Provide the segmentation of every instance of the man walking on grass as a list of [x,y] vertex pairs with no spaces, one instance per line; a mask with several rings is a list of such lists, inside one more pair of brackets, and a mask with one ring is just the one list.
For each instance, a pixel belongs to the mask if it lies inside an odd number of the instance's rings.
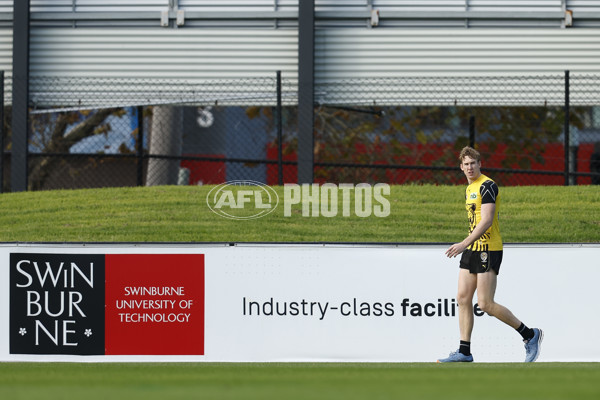
[[525,344],[526,354],[525,362],[535,362],[539,355],[544,332],[537,328],[528,328],[505,307],[495,302],[494,298],[503,251],[503,246],[499,228],[498,218],[500,207],[499,189],[495,182],[481,173],[481,154],[471,147],[464,147],[460,154],[460,167],[467,179],[469,184],[466,190],[466,206],[469,223],[469,234],[462,242],[451,245],[445,253],[450,259],[462,253],[459,272],[457,301],[459,306],[459,319],[460,341],[459,349],[437,362],[473,362],[473,357],[470,351],[471,337],[474,321],[472,297],[477,290],[477,301],[480,309],[517,330],[522,337]]

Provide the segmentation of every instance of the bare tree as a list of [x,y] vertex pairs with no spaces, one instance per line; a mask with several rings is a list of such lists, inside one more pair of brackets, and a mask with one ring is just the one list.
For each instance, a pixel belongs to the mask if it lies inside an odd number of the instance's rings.
[[[92,136],[107,133],[112,128],[105,121],[110,115],[121,116],[126,112],[123,108],[117,109],[101,109],[94,112],[63,112],[56,114],[38,114],[32,118],[32,129],[33,133],[30,144],[40,149],[40,152],[50,154],[69,153],[72,146],[85,139]],[[44,184],[51,174],[65,159],[60,157],[40,157],[31,168],[29,178],[29,190],[38,190],[43,188]]]

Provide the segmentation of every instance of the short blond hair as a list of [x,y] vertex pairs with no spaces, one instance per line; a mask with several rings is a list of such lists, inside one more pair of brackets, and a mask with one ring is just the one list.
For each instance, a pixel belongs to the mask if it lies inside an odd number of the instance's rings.
[[481,154],[476,150],[469,146],[465,146],[461,151],[459,155],[459,160],[462,162],[467,156],[477,161],[481,161]]

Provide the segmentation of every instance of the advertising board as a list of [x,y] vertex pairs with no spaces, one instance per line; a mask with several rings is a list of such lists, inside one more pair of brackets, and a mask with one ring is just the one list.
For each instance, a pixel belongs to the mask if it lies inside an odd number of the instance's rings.
[[[0,361],[200,361],[255,362],[286,361],[431,362],[458,348],[458,307],[456,300],[458,260],[445,258],[446,245],[240,244],[81,244],[0,244]],[[540,361],[600,361],[600,344],[572,340],[581,332],[595,332],[600,326],[596,285],[600,277],[600,244],[537,245],[510,245],[505,246],[504,260],[499,274],[496,301],[510,308],[527,326],[543,328],[545,335]],[[523,342],[516,331],[475,307],[475,325],[471,345],[476,362],[521,362],[524,358]]]

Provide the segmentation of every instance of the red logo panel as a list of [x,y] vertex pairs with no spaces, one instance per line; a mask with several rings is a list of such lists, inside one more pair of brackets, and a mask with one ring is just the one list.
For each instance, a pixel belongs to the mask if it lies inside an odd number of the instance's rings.
[[106,276],[105,355],[204,355],[204,254],[106,254]]

